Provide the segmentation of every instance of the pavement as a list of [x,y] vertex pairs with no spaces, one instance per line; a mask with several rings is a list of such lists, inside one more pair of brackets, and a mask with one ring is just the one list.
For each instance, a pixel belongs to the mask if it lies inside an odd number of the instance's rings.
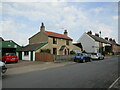
[[[17,63],[11,63],[7,64],[7,69],[8,67],[7,73],[6,71],[5,75],[9,75],[20,74],[30,72],[39,70],[43,70],[51,68],[59,67],[67,65],[76,64],[76,62],[70,61],[56,62],[50,62],[36,61],[31,61],[23,60],[19,60],[19,62]],[[108,56],[104,58],[109,58],[113,56]]]
[[7,73],[6,71],[5,75],[9,75],[20,74],[34,71],[41,70],[46,70],[44,69],[59,67],[67,65],[75,64],[76,62],[71,61],[67,62],[49,62],[35,61],[31,61],[21,60],[17,63],[11,63],[7,64],[7,69],[8,67]]

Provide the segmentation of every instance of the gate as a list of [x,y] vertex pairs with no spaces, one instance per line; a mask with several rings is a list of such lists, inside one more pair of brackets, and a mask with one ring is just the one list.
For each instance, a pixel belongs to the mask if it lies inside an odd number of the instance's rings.
[[35,60],[38,61],[42,61],[53,62],[54,60],[54,55],[49,53],[44,52],[42,53],[35,53]]

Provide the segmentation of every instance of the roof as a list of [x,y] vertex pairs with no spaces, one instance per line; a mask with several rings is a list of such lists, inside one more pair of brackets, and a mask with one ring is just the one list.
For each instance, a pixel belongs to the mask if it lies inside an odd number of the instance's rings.
[[14,42],[15,41],[9,40],[7,41],[2,41],[0,45],[1,48],[17,48],[17,49],[21,48],[21,46]]
[[108,44],[112,44],[110,42],[100,37],[90,34],[87,34],[94,39],[96,41]]
[[46,42],[39,42],[41,43],[32,44],[28,44],[28,45],[24,47],[20,50],[18,51],[34,51],[41,48],[42,47],[48,43]]
[[54,32],[45,31],[45,35],[46,34],[50,37],[54,37],[64,39],[73,40],[71,38],[63,34],[59,34]]

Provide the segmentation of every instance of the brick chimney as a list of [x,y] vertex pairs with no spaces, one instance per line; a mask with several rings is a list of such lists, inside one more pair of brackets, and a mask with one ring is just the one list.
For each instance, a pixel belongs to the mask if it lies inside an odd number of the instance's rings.
[[45,31],[45,27],[43,21],[41,25],[40,31]]
[[67,37],[68,33],[67,30],[64,30],[64,35],[66,35]]
[[95,33],[95,36],[99,37],[99,34]]
[[92,31],[91,30],[86,33],[88,34],[92,34]]
[[112,42],[112,38],[110,38],[109,41]]
[[115,39],[113,39],[113,42],[116,43]]
[[104,39],[108,41],[108,37],[104,37],[106,38]]

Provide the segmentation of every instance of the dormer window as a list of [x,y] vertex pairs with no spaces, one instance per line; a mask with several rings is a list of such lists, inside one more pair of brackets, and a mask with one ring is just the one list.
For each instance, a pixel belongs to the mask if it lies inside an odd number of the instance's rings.
[[57,38],[53,38],[53,44],[57,44]]

